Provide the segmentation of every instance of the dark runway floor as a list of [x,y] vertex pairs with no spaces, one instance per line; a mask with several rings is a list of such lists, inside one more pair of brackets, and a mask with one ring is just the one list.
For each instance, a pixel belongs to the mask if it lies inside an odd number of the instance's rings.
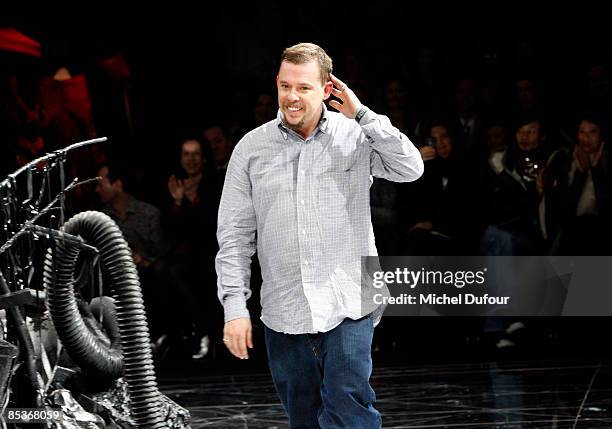
[[[393,352],[374,353],[374,369],[371,381],[377,395],[376,407],[383,414],[383,428],[612,428],[612,358],[607,347],[596,346],[598,334],[591,328],[589,337],[578,333],[552,340],[537,336],[512,352],[501,353],[483,345],[471,346],[456,342],[412,342],[413,348],[400,348]],[[248,361],[218,360],[189,364],[173,364],[160,373],[160,389],[191,412],[193,428],[287,428],[288,424],[266,368],[265,359],[256,354]]]
[[[612,364],[596,361],[577,362],[527,362],[464,364],[375,368],[371,382],[378,396],[376,407],[382,412],[384,428],[612,428]],[[166,379],[161,382],[162,391],[191,411],[193,428],[288,428],[286,417],[276,395],[268,373],[253,374],[192,377],[188,379]]]

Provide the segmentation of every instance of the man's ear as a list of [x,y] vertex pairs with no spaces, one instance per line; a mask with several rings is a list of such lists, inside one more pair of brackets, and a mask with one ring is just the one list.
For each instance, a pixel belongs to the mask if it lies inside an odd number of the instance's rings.
[[324,100],[326,100],[330,97],[333,87],[333,83],[330,81],[329,81],[325,84],[324,89]]

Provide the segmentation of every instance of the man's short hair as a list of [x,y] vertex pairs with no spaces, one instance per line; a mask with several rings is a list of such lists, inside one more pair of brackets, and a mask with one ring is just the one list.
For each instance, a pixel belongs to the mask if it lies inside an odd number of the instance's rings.
[[315,44],[311,43],[299,43],[284,50],[281,56],[280,64],[285,61],[298,65],[308,63],[315,60],[319,66],[322,84],[325,85],[330,79],[330,75],[333,70],[333,64],[332,60],[322,48]]
[[533,113],[526,113],[518,115],[514,119],[512,129],[514,133],[518,132],[520,128],[531,123],[538,122],[541,127],[543,127],[542,121],[541,117],[537,114]]
[[125,162],[117,160],[108,160],[107,162],[103,163],[98,166],[98,171],[103,168],[106,167],[108,171],[107,175],[108,179],[111,184],[118,180],[122,181],[123,189],[125,190],[129,188],[132,184],[131,170]]
[[[207,161],[205,162],[210,162],[213,158],[210,142],[203,136],[204,131],[200,132],[201,136],[195,133],[184,134],[180,140],[179,139],[180,143],[179,147],[181,152],[184,144],[191,141],[194,141],[198,143],[200,147],[202,157]],[[214,128],[213,126],[209,128]]]

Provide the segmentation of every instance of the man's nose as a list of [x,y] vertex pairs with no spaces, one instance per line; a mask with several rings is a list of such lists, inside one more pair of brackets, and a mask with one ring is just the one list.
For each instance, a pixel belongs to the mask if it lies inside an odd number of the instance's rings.
[[297,94],[294,90],[291,90],[288,95],[288,97],[287,97],[289,101],[298,101],[299,99],[298,95]]

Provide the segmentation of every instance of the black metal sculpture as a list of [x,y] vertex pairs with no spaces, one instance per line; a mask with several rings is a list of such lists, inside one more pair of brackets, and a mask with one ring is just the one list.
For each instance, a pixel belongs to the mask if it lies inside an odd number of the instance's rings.
[[[65,168],[68,153],[83,146],[104,142],[106,137],[78,143],[34,160],[8,176],[0,185],[0,220],[3,227],[0,233],[0,309],[6,309],[8,323],[7,340],[19,344],[19,360],[23,367],[20,379],[29,381],[19,398],[20,404],[11,401],[8,395],[1,394],[3,411],[7,404],[42,408],[48,405],[47,390],[53,375],[41,374],[40,367],[50,367],[49,362],[39,362],[46,357],[43,341],[33,339],[22,308],[34,315],[40,315],[48,308],[57,336],[71,359],[89,379],[112,381],[122,376],[125,380],[129,397],[131,422],[137,426],[150,428],[177,427],[187,424],[188,414],[184,409],[182,422],[169,423],[164,415],[170,401],[158,392],[143,301],[138,275],[129,248],[116,224],[107,216],[98,212],[81,212],[65,223],[66,194],[76,187],[98,179],[80,180],[76,177],[66,185]],[[75,291],[78,259],[90,258],[109,281],[114,303],[117,324],[120,336],[110,341],[84,320],[82,306]],[[0,381],[6,379],[5,385],[0,387],[5,394],[10,377],[0,377]],[[4,371],[15,372],[15,366],[8,362]]]

